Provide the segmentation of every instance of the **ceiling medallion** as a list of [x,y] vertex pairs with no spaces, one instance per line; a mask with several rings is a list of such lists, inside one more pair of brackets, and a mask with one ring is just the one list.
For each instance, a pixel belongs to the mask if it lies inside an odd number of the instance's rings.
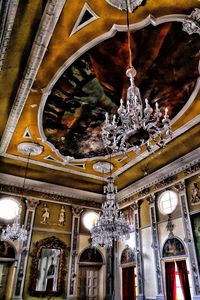
[[144,0],[106,0],[109,4],[121,10],[127,10],[127,6],[128,7],[129,12],[133,12],[133,11],[136,7],[140,6],[143,1]]
[[99,161],[97,162],[93,165],[93,169],[97,172],[103,173],[107,173],[111,171],[109,170],[113,170],[113,164],[109,162],[103,161]]
[[22,153],[22,154],[34,156],[40,155],[43,151],[43,146],[40,145],[40,144],[29,142],[23,142],[21,143],[17,146],[17,148],[18,152]]

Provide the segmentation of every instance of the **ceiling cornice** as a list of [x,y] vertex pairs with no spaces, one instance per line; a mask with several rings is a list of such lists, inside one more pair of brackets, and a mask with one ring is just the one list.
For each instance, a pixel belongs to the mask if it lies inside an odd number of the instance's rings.
[[183,156],[171,163],[156,171],[149,175],[144,177],[118,192],[117,197],[118,202],[120,202],[127,198],[131,198],[130,197],[146,188],[148,188],[164,180],[169,177],[177,174],[196,164],[200,162],[200,147]]

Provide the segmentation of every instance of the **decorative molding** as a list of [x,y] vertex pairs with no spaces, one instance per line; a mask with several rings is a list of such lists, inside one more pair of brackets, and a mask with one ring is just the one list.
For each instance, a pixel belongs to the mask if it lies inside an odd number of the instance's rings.
[[83,208],[81,207],[76,206],[72,206],[72,212],[73,216],[74,216],[80,217],[80,215],[83,211]]
[[168,219],[166,227],[167,231],[169,232],[168,237],[169,238],[173,238],[174,236],[174,235],[173,231],[175,226],[172,222],[172,217],[170,213],[168,216]]
[[[69,202],[70,205],[74,202],[68,198],[79,200],[84,200],[91,203],[96,204],[94,203],[98,202],[100,206],[104,198],[103,195],[78,189],[61,186],[29,179],[26,179],[26,187],[24,191],[24,195],[36,197],[43,199],[62,202]],[[23,194],[23,183],[24,179],[21,177],[17,177],[17,176],[0,173],[0,191],[8,192],[14,194]],[[81,203],[82,208],[84,206],[83,202],[77,201],[79,202],[75,204]]]
[[196,164],[189,167],[184,171],[185,175],[190,175],[194,173],[195,173],[200,170],[200,162]]
[[6,55],[7,49],[9,44],[10,38],[14,23],[16,15],[19,2],[19,0],[9,0],[5,1],[2,1],[2,6],[0,9],[2,13],[1,17],[2,17],[1,21],[0,42],[0,71],[2,70],[4,62]]
[[53,228],[52,229],[48,228],[37,227],[33,227],[33,231],[44,232],[58,234],[72,235],[70,234],[72,233],[65,230],[57,230]]
[[35,210],[38,205],[39,205],[40,201],[37,199],[30,199],[32,198],[27,199],[25,198],[26,205],[27,209],[31,210]]
[[184,31],[190,35],[195,33],[200,35],[200,8],[195,8],[189,16],[185,18],[185,20],[183,22],[183,31]]
[[[92,9],[88,4],[89,3],[85,3],[75,24],[70,34],[70,36],[71,36],[81,29],[89,24],[94,21],[98,19],[99,17]],[[84,22],[81,22],[86,12],[87,12],[91,15],[91,19],[90,17],[87,21]]]
[[28,138],[29,139],[33,138],[29,128],[27,127],[24,132],[23,137],[24,138]]
[[147,203],[148,201],[149,206],[154,205],[155,201],[156,198],[154,194],[149,195],[147,198],[146,196]]
[[163,188],[167,186],[172,184],[173,182],[177,180],[177,176],[175,175],[171,175],[173,176],[170,176],[165,179],[164,179],[156,184],[155,185],[155,189],[158,189]]
[[48,0],[35,38],[27,64],[23,79],[20,84],[14,103],[9,116],[3,136],[1,142],[0,153],[2,154],[6,151],[16,127],[18,121],[20,117],[25,104],[27,98],[29,94],[38,70],[45,54],[50,40],[66,0]]
[[[174,134],[173,135],[171,139],[166,141],[168,142],[173,140],[190,129],[196,125],[200,123],[200,115],[197,115],[197,116],[190,121],[189,121],[185,124],[172,133]],[[151,154],[147,151],[145,151],[140,154],[136,156],[136,158],[131,160],[130,162],[126,164],[121,168],[119,168],[115,173],[114,171],[113,176],[118,176],[128,169],[135,165],[141,161],[145,158],[149,156]],[[156,145],[154,146],[153,147],[153,152],[154,152],[159,149],[161,149]],[[196,89],[197,93],[196,91],[195,97],[200,88],[200,80],[198,80],[198,89]],[[181,109],[181,112],[180,117],[185,112],[185,105],[184,108],[184,112]],[[188,102],[185,104],[188,105],[189,101],[188,99]],[[174,118],[171,123],[174,123]],[[178,114],[176,117],[177,118]]]
[[[106,178],[99,176],[80,171],[72,169],[67,169],[66,167],[54,165],[44,162],[36,160],[30,159],[29,158],[29,162],[33,164],[37,165],[51,169],[65,172],[66,173],[74,174],[79,175],[90,178],[105,182],[107,181],[107,178]],[[6,153],[3,156],[8,158],[26,162],[27,160],[27,158]],[[61,163],[59,164],[66,166],[64,165],[68,164],[72,167],[73,167],[77,168],[77,164],[70,163],[68,160],[68,162],[65,160],[62,161],[56,160],[56,163]],[[49,161],[48,159],[47,161]],[[77,159],[76,161],[78,161]],[[82,168],[81,169],[82,171]]]
[[[56,148],[49,142],[48,142],[43,130],[42,125],[42,117],[45,104],[48,96],[53,87],[57,81],[67,68],[84,53],[101,42],[113,36],[118,32],[127,32],[127,26],[114,24],[109,31],[94,39],[85,45],[72,55],[62,66],[56,73],[46,88],[40,103],[38,114],[38,123],[40,135],[42,139],[58,156],[64,160],[66,158],[61,154],[60,154]],[[183,22],[187,16],[182,14],[175,14],[173,15],[169,15],[156,18],[154,16],[150,15],[146,18],[140,22],[134,24],[130,24],[130,30],[136,31],[145,27],[151,24],[155,26],[162,24],[166,22]],[[175,117],[171,122],[172,124],[175,122],[183,115],[194,100],[199,90],[200,86],[200,80],[199,78],[192,93],[187,102],[181,110]],[[149,155],[149,151],[145,151],[132,160],[124,166],[116,171],[112,176],[116,177]],[[173,133],[173,139],[174,139],[192,127],[200,122],[200,114],[198,116],[181,127]],[[91,161],[97,159],[97,157],[93,158],[81,159],[75,159],[76,162],[81,161],[79,162]],[[159,147],[155,145],[154,150],[160,149]],[[98,159],[106,159],[100,156]],[[117,153],[116,155],[118,156],[123,153]],[[83,175],[82,173],[79,174]]]
[[[99,199],[103,200],[103,195],[92,193],[91,194],[94,194],[97,198],[97,203],[95,200],[92,196],[88,197],[87,198],[87,193],[89,196],[91,192],[80,191],[73,189],[77,192],[74,193],[70,192],[70,194],[66,195],[61,194],[60,192],[55,192],[60,189],[58,188],[65,189],[64,187],[54,185],[56,190],[52,191],[47,191],[37,190],[37,187],[29,189],[24,189],[20,187],[9,185],[8,181],[7,184],[1,184],[0,182],[0,192],[2,193],[15,195],[17,196],[21,195],[27,198],[35,199],[40,200],[44,200],[50,202],[58,203],[68,205],[79,205],[83,208],[90,208],[92,207],[97,209],[101,209],[101,203]],[[66,190],[71,190],[68,188],[66,188]],[[85,195],[81,193],[85,192]]]
[[[132,197],[133,195],[138,193],[146,188],[152,187],[161,182],[165,180],[169,177],[176,175],[179,173],[184,171],[187,172],[186,177],[190,177],[200,170],[200,147],[185,155],[179,158],[171,163],[156,171],[149,175],[148,175],[132,184],[118,192],[117,197],[119,203],[121,203],[128,198]],[[172,183],[174,182],[170,179]],[[175,181],[175,176],[174,179]]]
[[174,185],[174,188],[179,194],[182,190],[183,192],[186,186],[185,185],[185,181],[181,181],[179,182]]

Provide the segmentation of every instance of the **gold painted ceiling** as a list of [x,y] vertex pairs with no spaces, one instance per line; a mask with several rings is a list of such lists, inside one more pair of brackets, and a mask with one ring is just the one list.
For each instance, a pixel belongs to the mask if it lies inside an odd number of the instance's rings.
[[[36,144],[36,151],[29,159],[27,177],[39,181],[92,192],[101,193],[108,174],[100,172],[93,167],[96,163],[110,160],[103,147],[100,136],[100,132],[105,112],[114,112],[118,106],[120,98],[124,98],[128,84],[125,74],[128,62],[126,12],[116,9],[103,0],[73,1],[75,0],[47,1],[32,0],[28,2],[24,0],[19,2],[7,48],[3,50],[2,69],[0,75],[0,104],[1,118],[0,127],[1,141],[0,152],[1,174],[8,174],[24,177],[28,156],[25,150],[29,145]],[[137,71],[136,84],[140,89],[143,99],[148,97],[153,107],[156,98],[162,108],[168,106],[172,123],[173,137],[163,149],[158,149],[149,155],[144,149],[137,155],[131,151],[125,154],[115,154],[111,159],[118,189],[121,190],[136,181],[194,150],[200,146],[199,129],[199,116],[200,110],[199,95],[199,53],[200,39],[198,34],[189,35],[182,30],[182,20],[196,8],[200,7],[199,1],[156,1],[148,0],[129,15],[130,22],[133,63]],[[7,29],[5,21],[2,39]],[[6,7],[3,7],[1,13],[5,13]]]

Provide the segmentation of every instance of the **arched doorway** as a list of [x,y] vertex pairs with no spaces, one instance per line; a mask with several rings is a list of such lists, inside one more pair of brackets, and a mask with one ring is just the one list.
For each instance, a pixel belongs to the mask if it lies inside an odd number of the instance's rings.
[[134,300],[136,299],[137,289],[136,270],[136,267],[134,251],[129,247],[127,246],[123,251],[121,257],[122,277],[122,299],[125,300]]
[[3,300],[10,299],[11,295],[9,294],[12,290],[13,276],[14,267],[15,255],[16,252],[14,247],[9,243],[4,241],[0,241],[0,300]]
[[97,249],[91,248],[86,248],[81,254],[79,260],[79,264],[78,285],[78,299],[83,300],[97,300],[101,298],[100,296],[100,292],[102,292],[102,286],[100,287],[101,268],[103,264],[103,259],[101,254]]
[[191,300],[190,286],[189,279],[189,271],[187,265],[187,257],[185,248],[183,242],[179,238],[175,237],[171,237],[166,240],[163,246],[162,254],[164,263],[165,271],[165,280],[166,300]]

